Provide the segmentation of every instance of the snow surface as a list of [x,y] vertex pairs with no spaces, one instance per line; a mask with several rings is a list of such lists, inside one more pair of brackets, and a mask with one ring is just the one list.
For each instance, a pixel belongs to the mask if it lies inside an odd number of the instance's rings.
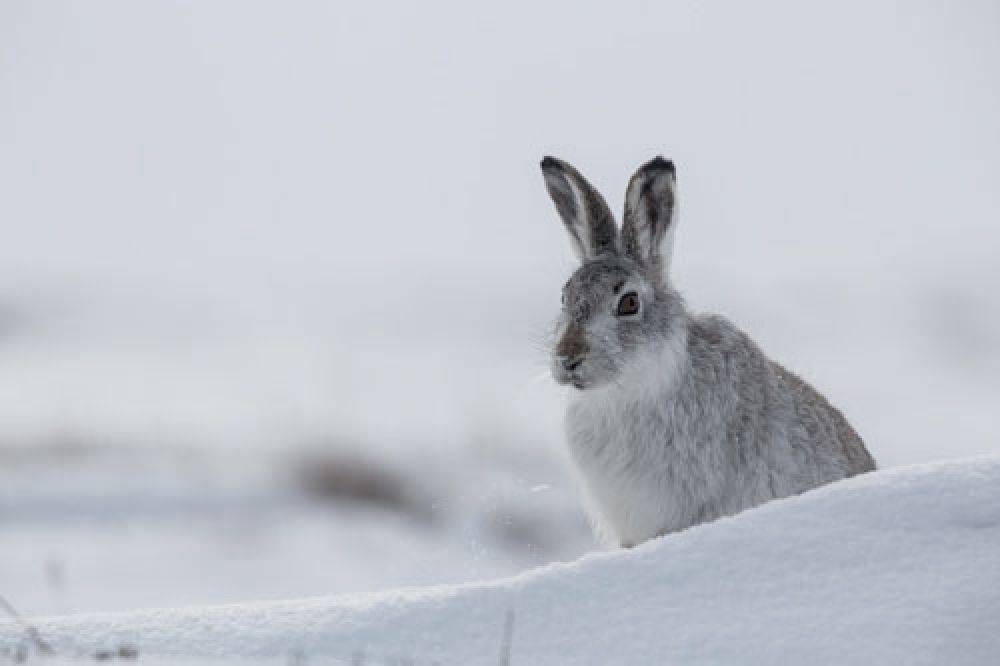
[[[511,664],[800,663],[996,664],[1000,653],[1000,457],[981,457],[882,471],[848,480],[654,541],[633,550],[587,556],[571,564],[552,565],[496,582],[292,601],[46,618],[35,622],[42,636],[64,656],[84,656],[115,645],[132,644],[151,657],[276,657],[294,655],[347,661],[362,653],[372,662],[406,658],[416,663],[497,664],[508,610],[512,615]],[[24,639],[10,622],[0,626],[0,646],[11,646]]]
[[[677,284],[693,308],[729,315],[774,357],[812,382],[847,414],[883,467],[996,452],[1000,395],[1000,63],[1000,4],[859,0],[820,4],[785,0],[698,2],[327,2],[6,0],[0,3],[0,594],[29,616],[294,598],[492,579],[579,556],[595,547],[560,457],[563,393],[546,377],[546,338],[574,259],[537,171],[539,157],[552,153],[576,163],[618,209],[631,169],[661,151],[678,163],[682,206],[673,265]],[[364,463],[411,498],[405,507],[305,495],[298,472],[304,458]]]

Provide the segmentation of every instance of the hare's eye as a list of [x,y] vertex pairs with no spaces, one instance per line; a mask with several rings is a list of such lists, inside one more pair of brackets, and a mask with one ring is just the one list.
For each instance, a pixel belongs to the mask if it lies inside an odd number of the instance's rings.
[[618,303],[616,315],[619,316],[626,316],[638,313],[639,307],[639,300],[636,292],[628,292],[621,297]]

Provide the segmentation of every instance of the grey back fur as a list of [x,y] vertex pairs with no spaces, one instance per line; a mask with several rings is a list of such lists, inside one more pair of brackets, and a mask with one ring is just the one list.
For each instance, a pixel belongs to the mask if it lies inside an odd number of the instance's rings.
[[843,415],[806,382],[768,358],[746,334],[720,316],[691,314],[667,277],[676,221],[675,169],[672,163],[659,157],[640,167],[629,183],[621,232],[601,195],[572,166],[549,156],[541,163],[546,185],[581,263],[564,288],[551,371],[557,382],[575,387],[565,417],[570,455],[595,527],[607,541],[626,546],[876,468],[875,462]]

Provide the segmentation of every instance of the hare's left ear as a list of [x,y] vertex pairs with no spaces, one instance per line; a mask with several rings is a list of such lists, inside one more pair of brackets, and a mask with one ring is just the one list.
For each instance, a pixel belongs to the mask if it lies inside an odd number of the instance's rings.
[[668,273],[676,222],[675,169],[672,162],[661,157],[656,157],[639,168],[631,179],[627,188],[622,233],[622,241],[624,253],[642,264],[650,265],[664,274]]
[[541,163],[545,185],[570,236],[574,250],[581,261],[592,259],[602,254],[617,252],[618,231],[614,218],[602,196],[577,170],[564,161],[551,157],[545,157]]

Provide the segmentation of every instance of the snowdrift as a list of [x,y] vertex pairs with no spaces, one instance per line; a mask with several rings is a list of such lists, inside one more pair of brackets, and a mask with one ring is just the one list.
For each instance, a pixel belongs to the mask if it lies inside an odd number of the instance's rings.
[[[450,587],[398,590],[374,595],[48,618],[34,621],[42,637],[64,656],[88,656],[120,644],[135,645],[145,657],[272,659],[296,655],[332,662],[406,660],[416,664],[495,664],[508,644],[511,664],[815,663],[1000,663],[1000,457],[985,457],[882,471],[843,482],[648,543],[631,551],[595,554],[569,564],[557,564],[497,582]],[[0,647],[9,650],[25,641],[22,630],[13,622],[0,623]]]

